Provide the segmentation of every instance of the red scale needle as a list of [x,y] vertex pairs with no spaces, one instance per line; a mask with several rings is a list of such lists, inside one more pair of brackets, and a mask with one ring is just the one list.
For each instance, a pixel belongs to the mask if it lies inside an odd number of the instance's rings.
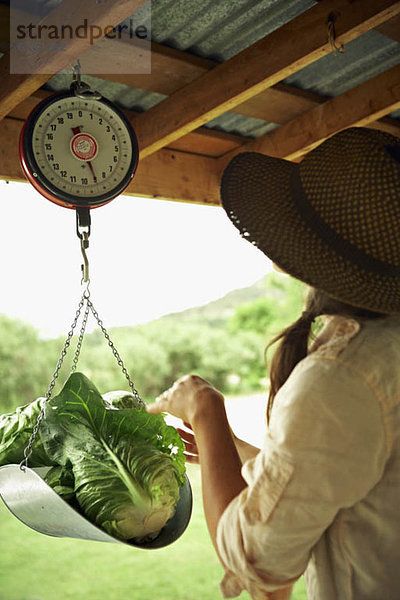
[[94,182],[97,183],[97,178],[94,172],[93,166],[91,162],[92,161],[86,161],[86,163],[89,167],[93,177]]

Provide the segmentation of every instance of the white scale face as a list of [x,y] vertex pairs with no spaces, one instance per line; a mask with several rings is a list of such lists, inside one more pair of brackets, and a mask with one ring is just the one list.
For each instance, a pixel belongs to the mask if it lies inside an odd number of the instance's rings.
[[58,99],[39,115],[32,133],[32,146],[33,154],[43,176],[62,192],[78,197],[87,198],[101,196],[110,192],[120,184],[127,174],[131,163],[133,150],[129,133],[125,124],[115,111],[106,104],[94,100],[67,97]]

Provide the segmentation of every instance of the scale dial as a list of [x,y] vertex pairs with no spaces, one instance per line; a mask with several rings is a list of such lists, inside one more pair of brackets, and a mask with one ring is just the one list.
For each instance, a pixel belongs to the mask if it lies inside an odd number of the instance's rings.
[[21,133],[20,142],[20,159],[25,175],[35,188],[48,199],[60,205],[72,208],[101,206],[121,194],[134,176],[138,160],[138,150],[137,139],[131,126],[121,111],[105,99],[80,98],[69,92],[50,97],[39,104],[29,116]]

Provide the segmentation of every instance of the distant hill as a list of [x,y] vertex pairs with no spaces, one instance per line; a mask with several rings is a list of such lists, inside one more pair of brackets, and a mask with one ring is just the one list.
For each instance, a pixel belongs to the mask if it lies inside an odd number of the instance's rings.
[[222,297],[205,305],[195,307],[178,312],[167,314],[157,320],[160,322],[165,321],[194,322],[205,321],[210,324],[218,325],[225,321],[233,314],[236,307],[242,304],[248,303],[266,295],[266,291],[268,275],[262,278],[250,286],[233,290]]
[[284,277],[272,271],[251,285],[231,291],[222,297],[209,303],[177,312],[170,313],[147,323],[138,325],[112,328],[113,333],[138,329],[143,330],[149,327],[160,325],[180,325],[184,324],[193,325],[206,325],[215,328],[225,328],[226,322],[234,313],[239,306],[253,302],[262,297],[268,297],[273,299],[279,308],[279,316],[290,321],[293,312],[303,304],[298,302],[299,286],[304,287],[301,283],[289,277]]

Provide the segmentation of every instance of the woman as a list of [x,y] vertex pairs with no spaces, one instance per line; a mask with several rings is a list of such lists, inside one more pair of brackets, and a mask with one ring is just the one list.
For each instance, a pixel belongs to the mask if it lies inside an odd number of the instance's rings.
[[[246,588],[254,599],[290,597],[291,586],[304,571],[309,600],[396,600],[400,599],[400,272],[400,140],[383,132],[353,127],[334,136],[309,153],[299,165],[254,153],[236,155],[223,174],[221,189],[222,202],[227,214],[242,234],[286,272],[311,286],[304,313],[279,336],[279,344],[272,361],[267,431],[261,452],[235,439],[230,430],[221,393],[200,377],[188,376],[178,381],[147,410],[154,412],[169,412],[191,425],[193,435],[182,432],[188,452],[200,461],[205,515],[213,543],[227,573],[221,585],[223,597],[235,597]],[[321,314],[326,325],[313,344],[309,340],[312,321]]]

